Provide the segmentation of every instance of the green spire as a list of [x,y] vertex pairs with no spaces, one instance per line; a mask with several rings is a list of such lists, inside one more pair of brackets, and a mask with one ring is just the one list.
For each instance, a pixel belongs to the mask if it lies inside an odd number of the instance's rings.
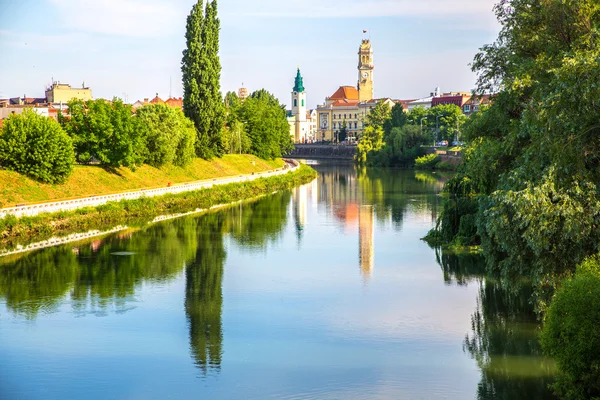
[[303,79],[300,72],[300,70],[298,67],[297,74],[295,80],[295,85],[293,89],[294,92],[304,92]]

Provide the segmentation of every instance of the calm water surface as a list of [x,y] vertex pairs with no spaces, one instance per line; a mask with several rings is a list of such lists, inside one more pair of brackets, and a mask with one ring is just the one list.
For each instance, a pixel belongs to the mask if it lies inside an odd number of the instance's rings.
[[354,167],[325,165],[315,166],[321,176],[311,184],[218,212],[163,222],[144,229],[121,232],[107,237],[0,259],[0,399],[163,399],[167,398],[250,399],[548,399],[555,366],[541,356],[536,337],[535,315],[528,301],[531,290],[504,288],[484,278],[481,258],[459,258],[437,253],[420,240],[433,225],[440,206],[443,177],[407,171],[387,170],[356,171]]

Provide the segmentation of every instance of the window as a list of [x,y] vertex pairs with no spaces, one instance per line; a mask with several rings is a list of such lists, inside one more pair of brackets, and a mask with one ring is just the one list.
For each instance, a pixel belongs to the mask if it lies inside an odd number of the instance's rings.
[[357,129],[357,122],[354,122],[354,128]]
[[479,106],[478,105],[474,105],[473,110],[473,112],[477,112],[479,108]]
[[465,113],[469,113],[471,110],[471,109],[470,105],[465,105],[464,107],[464,111]]
[[333,119],[335,120],[336,119],[336,115],[334,113],[333,115]]
[[341,114],[338,114],[338,119],[342,119]]
[[305,101],[303,98],[301,103],[302,107],[306,106],[305,105]]
[[346,114],[344,114],[344,119],[346,119]]
[[294,99],[294,107],[297,107],[297,99]]
[[355,115],[354,113],[354,118],[357,119],[358,118],[356,113]]
[[336,129],[336,124],[337,123],[333,122],[333,129]]

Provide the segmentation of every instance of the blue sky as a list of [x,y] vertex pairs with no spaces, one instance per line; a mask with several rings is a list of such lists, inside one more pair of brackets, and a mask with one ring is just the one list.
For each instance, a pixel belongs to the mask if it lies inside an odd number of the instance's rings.
[[[375,96],[403,99],[427,96],[438,84],[444,92],[473,89],[475,78],[468,65],[479,47],[494,40],[499,29],[492,12],[493,0],[220,0],[221,36],[222,91],[236,90],[243,83],[250,91],[265,87],[288,105],[297,65],[301,68],[307,93],[308,105],[314,107],[341,85],[355,85],[357,80],[357,53],[363,29],[367,29],[375,51]],[[171,79],[173,96],[182,96],[180,65],[184,45],[185,19],[195,0],[0,0],[0,98],[23,96],[43,97],[44,88],[53,79],[79,87],[83,81],[92,88],[94,97],[126,97],[129,102],[158,94],[168,98]]]

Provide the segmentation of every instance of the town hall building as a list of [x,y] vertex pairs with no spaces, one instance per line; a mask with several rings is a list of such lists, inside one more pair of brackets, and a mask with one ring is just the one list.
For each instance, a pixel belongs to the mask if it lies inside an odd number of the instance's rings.
[[318,121],[317,141],[339,142],[339,132],[345,128],[348,140],[353,143],[361,136],[364,128],[363,123],[365,117],[379,101],[387,102],[391,108],[396,103],[390,99],[374,99],[374,75],[373,49],[369,39],[363,39],[358,52],[358,77],[357,86],[340,86],[331,96],[326,98],[325,103],[317,107]]

